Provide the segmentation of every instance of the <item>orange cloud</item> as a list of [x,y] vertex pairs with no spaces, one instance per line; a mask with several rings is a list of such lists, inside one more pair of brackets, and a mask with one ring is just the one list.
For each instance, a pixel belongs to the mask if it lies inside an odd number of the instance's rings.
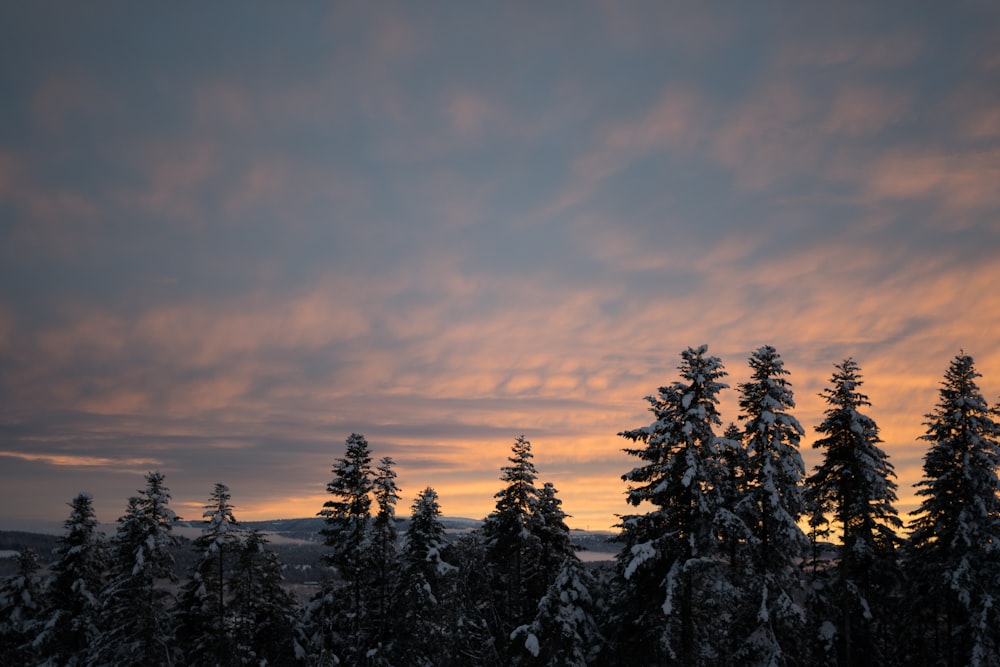
[[[957,155],[934,152],[903,151],[887,154],[872,165],[867,181],[868,195],[878,200],[927,199],[939,201],[949,208],[968,209],[995,207],[1000,206],[1000,190],[996,185],[1000,180],[1000,150],[987,150],[983,152]],[[956,219],[955,223],[961,225],[961,221]]]
[[737,171],[737,184],[749,190],[759,190],[787,177],[816,169],[823,147],[822,138],[816,133],[818,106],[815,100],[798,86],[787,81],[776,80],[756,88],[744,102],[736,105],[714,138],[711,154],[722,164]]
[[127,470],[118,470],[122,472],[134,473],[136,467],[160,466],[162,462],[155,459],[143,458],[114,458],[78,455],[54,454],[40,454],[6,451],[0,451],[0,457],[8,457],[28,461],[42,462],[49,465],[62,466],[68,466],[101,467],[114,469],[129,466]]

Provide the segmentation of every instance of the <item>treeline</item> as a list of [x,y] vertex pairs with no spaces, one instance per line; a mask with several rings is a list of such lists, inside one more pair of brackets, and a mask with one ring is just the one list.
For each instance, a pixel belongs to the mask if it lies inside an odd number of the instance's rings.
[[194,542],[195,564],[180,582],[174,571],[172,526],[176,521],[162,473],[147,474],[147,487],[131,498],[110,541],[98,532],[90,495],[76,496],[45,579],[33,551],[21,551],[18,571],[0,589],[0,664],[97,665],[700,665],[1000,665],[1000,428],[998,411],[981,396],[972,357],[959,353],[946,372],[935,408],[926,415],[924,475],[916,487],[922,503],[906,523],[898,514],[895,475],[868,409],[859,366],[850,358],[837,365],[822,396],[828,405],[813,446],[822,452],[821,464],[807,474],[798,448],[805,430],[792,414],[795,405],[787,371],[775,349],[766,345],[750,355],[750,379],[738,385],[739,419],[724,426],[718,407],[727,371],[705,346],[682,351],[678,379],[647,398],[653,422],[621,433],[638,464],[622,476],[634,514],[620,516],[620,551],[613,565],[588,569],[576,555],[555,487],[538,483],[529,440],[519,436],[501,473],[495,508],[476,531],[448,540],[434,488],[416,494],[406,535],[397,535],[396,509],[400,494],[391,457],[374,462],[366,438],[352,433],[335,465],[322,510],[325,574],[314,595],[301,603],[282,585],[281,564],[261,533],[238,526],[227,486],[217,483],[205,508],[203,533]]

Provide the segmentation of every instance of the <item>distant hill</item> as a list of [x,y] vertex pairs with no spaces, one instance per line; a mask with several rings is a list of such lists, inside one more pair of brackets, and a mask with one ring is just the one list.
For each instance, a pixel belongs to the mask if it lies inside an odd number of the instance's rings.
[[[272,548],[278,551],[286,565],[302,567],[317,560],[323,549],[320,531],[324,526],[324,520],[319,517],[240,522],[241,528],[256,529],[266,534]],[[47,562],[55,546],[58,535],[23,531],[0,531],[0,552],[12,554],[25,547],[34,549],[40,556],[43,563]],[[617,544],[610,541],[614,533],[603,531],[570,530],[571,541],[581,550],[580,558],[592,562],[611,560],[619,548]],[[479,528],[483,520],[460,517],[440,517],[448,535],[454,538]],[[201,533],[202,521],[181,521],[173,532],[182,538],[193,539]],[[0,558],[0,577],[13,572],[13,560]],[[398,519],[399,534],[404,535],[409,526],[409,516]],[[106,524],[100,527],[107,536],[115,535],[116,524]],[[183,553],[178,558],[179,571],[183,571],[187,564],[188,557]],[[185,547],[181,552],[188,552],[189,548]]]

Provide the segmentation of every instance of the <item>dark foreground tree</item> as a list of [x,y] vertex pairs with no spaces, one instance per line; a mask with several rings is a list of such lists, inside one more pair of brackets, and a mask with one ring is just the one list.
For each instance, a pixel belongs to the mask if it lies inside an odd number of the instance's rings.
[[836,366],[828,387],[821,394],[828,406],[824,420],[815,430],[822,435],[812,446],[823,451],[823,460],[806,482],[806,499],[812,525],[819,528],[832,521],[839,530],[840,543],[835,564],[824,586],[813,585],[825,602],[817,611],[816,624],[834,632],[838,664],[861,665],[882,665],[891,661],[898,638],[892,618],[899,581],[895,553],[899,541],[896,531],[903,526],[893,505],[897,498],[894,469],[880,445],[878,424],[860,411],[872,404],[861,390],[862,378],[858,364],[849,358]]
[[446,664],[451,660],[449,649],[453,637],[449,626],[455,618],[449,604],[457,568],[445,560],[444,554],[447,546],[437,493],[428,486],[414,500],[409,528],[405,536],[396,595],[397,604],[394,618],[396,640],[394,653],[397,663],[421,667]]
[[80,492],[69,504],[71,512],[64,524],[65,534],[60,537],[55,553],[56,558],[51,567],[52,575],[46,586],[46,616],[36,643],[40,645],[45,662],[70,667],[84,663],[88,648],[99,636],[100,596],[105,580],[107,550],[103,535],[98,530],[99,523],[94,511],[92,495]]
[[917,493],[923,499],[911,524],[908,561],[909,578],[913,585],[909,603],[917,613],[914,663],[929,655],[937,656],[948,665],[1000,665],[1000,486],[996,472],[1000,461],[1000,428],[975,382],[978,376],[972,357],[961,352],[952,362],[945,375],[935,410],[926,416],[927,431],[921,439],[930,443]]
[[331,497],[319,513],[326,521],[321,533],[329,550],[323,557],[324,562],[334,569],[333,576],[323,583],[323,588],[309,604],[306,621],[314,651],[325,658],[331,656],[351,664],[364,664],[369,651],[377,648],[369,625],[369,585],[372,579],[372,524],[371,509],[374,475],[369,445],[364,436],[354,433],[347,437],[344,456],[335,460],[332,471],[334,476],[326,488]]
[[501,467],[501,480],[506,484],[496,495],[496,509],[487,517],[481,529],[490,590],[491,612],[486,618],[493,636],[493,643],[501,661],[506,664],[514,663],[523,653],[518,643],[512,641],[512,630],[530,623],[537,613],[538,604],[556,578],[565,558],[575,558],[560,500],[554,485],[547,483],[539,490],[535,485],[537,472],[532,462],[531,443],[522,435],[514,441],[508,466]]
[[594,594],[595,589],[594,579],[576,556],[572,554],[565,557],[551,584],[538,603],[536,614],[531,623],[516,628],[511,638],[522,644],[520,656],[514,651],[515,664],[546,666],[582,667],[596,664],[603,644],[598,621],[598,604]]
[[267,540],[259,530],[253,529],[245,532],[237,552],[232,575],[228,582],[231,598],[229,604],[230,631],[235,658],[234,665],[266,665],[276,667],[291,667],[304,664],[306,656],[305,641],[300,624],[300,610],[295,598],[283,585],[282,566],[276,554],[266,549]]
[[495,494],[496,504],[494,511],[486,518],[482,530],[497,617],[494,632],[498,648],[504,655],[511,631],[531,618],[537,598],[533,599],[529,585],[536,573],[539,540],[532,530],[538,503],[538,491],[535,486],[537,471],[532,461],[531,443],[522,435],[517,438],[512,446],[512,454],[508,459],[510,465],[501,468],[501,479],[506,486]]
[[799,441],[805,430],[790,412],[795,406],[787,371],[775,348],[765,345],[753,353],[749,360],[751,379],[739,385],[741,418],[745,422],[742,437],[746,450],[746,483],[743,497],[737,502],[737,511],[753,537],[746,562],[748,567],[741,591],[742,604],[736,630],[739,634],[739,647],[735,656],[739,663],[769,665],[793,664],[800,658],[804,612],[796,601],[801,598],[802,582],[800,564],[809,542],[797,523],[803,512],[802,489],[804,467],[799,450]]
[[132,665],[149,667],[174,663],[177,657],[169,611],[173,597],[170,586],[176,579],[173,569],[174,560],[171,550],[178,543],[170,530],[178,518],[169,505],[171,496],[159,471],[146,474],[147,487],[129,499],[125,515],[120,518],[113,546],[112,576],[102,595],[102,610],[103,632],[92,648],[92,662],[99,664]]
[[646,397],[655,420],[649,425],[618,434],[643,446],[624,450],[643,463],[621,477],[628,483],[627,500],[632,506],[649,506],[647,513],[622,516],[620,540],[624,545],[617,559],[622,589],[611,624],[618,632],[614,650],[622,664],[643,665],[681,664],[690,665],[718,662],[725,658],[713,653],[726,618],[731,588],[723,573],[725,550],[719,539],[720,526],[733,523],[721,493],[726,476],[720,462],[720,444],[714,429],[719,426],[718,395],[726,385],[720,381],[726,374],[720,360],[702,346],[681,352],[680,380],[660,388],[657,396]]
[[188,665],[215,665],[219,667],[235,664],[235,656],[228,624],[228,580],[232,574],[240,543],[238,524],[234,516],[229,489],[225,484],[216,483],[203,515],[205,522],[200,536],[193,541],[197,560],[186,584],[182,587],[175,613],[178,622],[177,639]]
[[393,458],[386,456],[381,458],[373,477],[372,490],[377,509],[371,528],[370,550],[367,559],[370,564],[366,608],[368,632],[371,637],[372,648],[376,653],[369,656],[370,664],[389,661],[392,654],[392,637],[390,631],[391,616],[395,605],[394,596],[398,572],[398,534],[396,508],[400,494],[396,481]]
[[0,588],[0,665],[32,665],[38,663],[39,653],[34,641],[41,624],[43,611],[42,582],[37,572],[39,567],[38,555],[31,549],[24,548],[20,550],[17,556],[17,573],[5,580]]

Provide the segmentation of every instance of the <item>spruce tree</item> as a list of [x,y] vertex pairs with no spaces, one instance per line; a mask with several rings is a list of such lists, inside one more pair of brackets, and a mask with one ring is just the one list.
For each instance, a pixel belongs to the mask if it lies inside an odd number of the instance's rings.
[[448,604],[451,595],[457,568],[445,560],[444,554],[448,546],[445,536],[445,529],[441,521],[437,494],[432,487],[427,487],[414,499],[409,527],[405,535],[401,559],[400,574],[396,596],[397,603],[395,616],[396,638],[395,655],[399,664],[429,667],[447,663],[450,658],[447,648],[452,640],[447,624],[452,618],[452,610]]
[[551,482],[544,482],[537,495],[532,531],[538,538],[537,582],[533,589],[538,597],[546,593],[550,585],[556,578],[566,559],[576,555],[565,520],[569,517],[562,508],[562,501],[558,496],[558,491]]
[[882,665],[891,659],[892,648],[899,636],[888,627],[893,609],[891,604],[899,578],[895,562],[895,550],[899,543],[896,531],[903,527],[893,503],[897,500],[894,468],[878,445],[881,441],[877,424],[860,410],[871,405],[867,396],[861,392],[862,378],[858,364],[850,357],[836,366],[828,387],[821,394],[828,406],[824,420],[815,430],[822,435],[812,446],[823,451],[823,459],[806,482],[806,501],[812,526],[817,530],[832,519],[840,533],[840,544],[828,596],[832,614],[821,614],[818,623],[829,622],[837,631],[837,657],[842,664],[863,665]]
[[44,607],[43,594],[43,582],[38,574],[39,560],[36,552],[27,548],[21,548],[16,558],[17,572],[5,580],[0,588],[0,665],[31,665],[38,664],[40,655],[35,639],[43,621]]
[[277,667],[289,667],[305,664],[306,654],[300,622],[299,606],[293,594],[286,589],[283,583],[282,565],[276,554],[266,549],[267,539],[258,529],[244,531],[242,542],[238,545],[232,574],[227,583],[231,594],[229,604],[230,630],[234,656],[233,665],[267,665]]
[[523,435],[517,438],[512,446],[512,455],[508,459],[510,465],[501,468],[501,479],[506,486],[495,494],[496,504],[494,511],[487,517],[482,527],[487,559],[490,565],[490,576],[498,616],[493,630],[499,650],[503,653],[506,649],[511,631],[529,619],[533,613],[537,598],[532,599],[529,583],[537,576],[536,569],[539,539],[533,529],[538,503],[538,492],[535,486],[537,471],[532,461],[531,444]]
[[318,654],[357,664],[364,662],[367,652],[371,649],[372,637],[367,624],[369,617],[367,605],[372,564],[371,494],[374,488],[374,475],[368,441],[361,434],[353,433],[346,440],[344,456],[335,460],[332,471],[334,476],[326,488],[333,498],[325,502],[319,515],[325,519],[325,526],[320,532],[329,551],[323,557],[324,562],[335,569],[336,579],[325,582],[323,588],[308,606],[307,623],[311,628],[311,639]]
[[89,647],[98,637],[100,616],[100,594],[105,582],[106,560],[107,552],[103,534],[98,531],[98,522],[93,506],[93,497],[88,493],[79,493],[69,504],[71,512],[64,524],[65,533],[60,537],[54,553],[56,558],[51,567],[52,576],[47,583],[45,594],[46,617],[36,643],[41,646],[44,661],[53,664],[71,666],[83,664]]
[[186,584],[182,587],[175,615],[178,621],[178,642],[185,656],[185,662],[190,665],[216,665],[220,667],[235,664],[234,652],[228,628],[228,594],[227,579],[231,576],[240,543],[238,524],[234,516],[229,489],[225,484],[216,483],[203,515],[205,522],[201,535],[193,541],[197,560]]
[[565,557],[546,593],[539,601],[535,617],[530,624],[522,625],[514,630],[511,638],[522,644],[520,656],[515,653],[515,664],[546,666],[557,665],[568,667],[580,667],[596,664],[602,647],[602,639],[597,618],[598,608],[593,593],[596,589],[593,578],[585,567],[575,555],[571,554]]
[[623,450],[644,462],[621,477],[628,483],[627,500],[632,506],[649,505],[647,513],[622,516],[620,541],[624,543],[617,561],[622,581],[613,624],[618,630],[616,652],[625,664],[694,664],[722,658],[713,654],[721,611],[726,607],[719,590],[727,587],[722,581],[719,537],[721,526],[730,523],[720,491],[725,475],[722,469],[719,440],[713,430],[719,426],[718,395],[727,385],[720,381],[726,374],[722,364],[704,345],[681,352],[680,380],[659,389],[658,396],[646,397],[655,420],[649,425],[618,434],[643,446]]
[[923,462],[923,478],[917,485],[917,495],[923,499],[911,523],[908,561],[912,585],[911,606],[920,612],[916,623],[918,656],[935,655],[947,665],[1000,665],[1000,619],[997,611],[1000,606],[1000,488],[997,471],[1000,460],[1000,427],[975,382],[978,376],[972,357],[963,352],[955,357],[945,375],[935,410],[926,415],[926,433],[920,438],[931,444]]
[[371,664],[385,663],[393,651],[390,644],[389,617],[394,605],[393,595],[398,572],[398,532],[395,508],[400,495],[392,458],[385,455],[380,461],[373,476],[372,489],[377,509],[372,525],[372,535],[368,560],[372,566],[369,571],[367,615],[374,653],[368,657]]
[[789,373],[775,348],[763,345],[750,356],[751,380],[739,385],[741,418],[745,423],[742,437],[747,453],[745,495],[736,503],[737,513],[753,535],[753,545],[749,553],[749,565],[740,630],[747,633],[735,658],[745,664],[785,664],[795,661],[796,648],[800,645],[800,631],[804,618],[802,610],[795,601],[803,587],[799,565],[809,543],[797,523],[803,512],[802,489],[804,467],[799,450],[799,441],[805,430],[790,412],[795,406],[791,387],[786,377]]
[[173,596],[167,584],[177,580],[173,571],[174,560],[171,549],[178,543],[171,530],[178,517],[169,506],[170,494],[162,473],[157,471],[146,474],[147,487],[129,499],[125,514],[120,519],[113,545],[112,576],[102,595],[104,631],[92,648],[91,661],[100,664],[132,665],[148,667],[173,663],[177,657],[169,614]]

